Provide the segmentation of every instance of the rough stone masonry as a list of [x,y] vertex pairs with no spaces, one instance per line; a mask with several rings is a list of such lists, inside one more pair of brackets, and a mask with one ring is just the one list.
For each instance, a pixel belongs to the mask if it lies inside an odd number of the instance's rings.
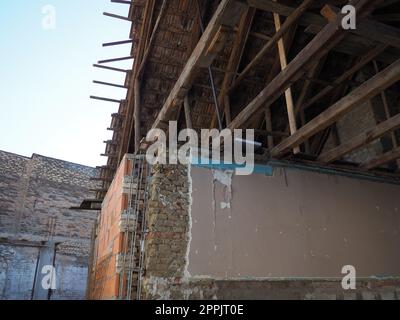
[[[84,198],[94,198],[94,194],[89,190],[96,187],[96,182],[89,179],[96,176],[96,169],[89,167],[35,154],[30,158],[6,152],[0,150],[0,299],[34,299],[39,297],[35,291],[35,279],[40,279],[38,267],[44,259],[52,259],[56,270],[56,289],[52,291],[50,297],[43,296],[40,298],[61,299],[84,299],[86,291],[87,273],[92,228],[97,216],[97,211],[89,211],[71,210],[70,207],[78,207]],[[44,251],[51,245],[55,245],[54,254],[49,257],[44,257]]]

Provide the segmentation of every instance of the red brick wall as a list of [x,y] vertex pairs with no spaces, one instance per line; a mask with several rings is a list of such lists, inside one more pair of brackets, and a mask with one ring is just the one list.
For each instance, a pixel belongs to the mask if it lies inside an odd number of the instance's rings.
[[119,225],[121,215],[126,208],[128,203],[127,194],[123,194],[123,185],[124,177],[130,174],[132,169],[132,160],[129,159],[129,156],[125,156],[120,165],[118,170],[102,204],[100,219],[98,228],[96,254],[94,258],[94,266],[92,270],[92,277],[93,281],[91,281],[89,298],[94,299],[114,299],[118,297],[120,277],[116,269],[116,263],[117,255],[123,251],[123,245],[124,233],[121,232]]

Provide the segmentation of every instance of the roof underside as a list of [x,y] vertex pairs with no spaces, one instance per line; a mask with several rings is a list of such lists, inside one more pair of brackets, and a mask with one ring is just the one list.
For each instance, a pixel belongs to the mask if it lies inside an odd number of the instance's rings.
[[[124,153],[135,151],[139,142],[153,126],[161,128],[170,120],[177,120],[180,128],[190,127],[190,123],[185,119],[191,118],[193,129],[219,127],[216,108],[221,119],[222,128],[256,128],[256,140],[263,144],[266,158],[303,160],[334,166],[342,166],[356,170],[366,170],[378,175],[389,175],[397,180],[398,170],[396,159],[400,157],[398,146],[399,134],[396,130],[399,126],[400,93],[398,81],[400,77],[400,1],[352,0],[357,10],[357,30],[344,30],[340,27],[341,17],[337,10],[349,1],[314,1],[224,0],[136,0],[130,6],[133,67],[127,74],[125,85],[128,89],[126,99],[120,103],[118,113],[113,114],[111,126],[113,137],[106,145],[107,166],[102,168],[100,177],[103,181],[103,188],[98,191],[98,197],[102,198]],[[368,158],[350,156],[356,152],[367,150],[377,141],[381,144],[380,152],[370,153]],[[367,111],[352,112],[361,106],[373,112],[368,123],[365,119]],[[279,21],[283,38],[276,35]],[[282,58],[287,60],[287,67],[282,72]],[[201,19],[206,29],[201,31]],[[213,93],[213,83],[215,87],[216,104]],[[351,131],[348,126],[361,129]],[[189,108],[184,108],[185,99]]]

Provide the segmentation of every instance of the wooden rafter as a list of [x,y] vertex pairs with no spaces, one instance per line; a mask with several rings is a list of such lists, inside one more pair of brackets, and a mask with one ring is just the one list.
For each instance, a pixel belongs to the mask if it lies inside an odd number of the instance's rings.
[[360,165],[361,168],[368,169],[373,169],[386,164],[400,158],[400,147],[397,147],[392,150],[381,155],[376,158],[364,163]]
[[[249,7],[243,15],[240,21],[238,29],[235,38],[231,53],[223,80],[218,98],[219,106],[224,106],[224,112],[227,124],[229,124],[231,120],[230,110],[229,99],[226,99],[226,94],[228,89],[234,80],[240,64],[243,53],[250,31],[255,13],[255,9]],[[217,117],[215,112],[211,124],[211,128],[215,127],[217,123]]]
[[156,33],[159,27],[161,20],[166,12],[168,0],[163,0],[160,11],[157,18],[151,35],[145,52],[142,61],[141,61],[137,71],[136,77],[140,78],[144,67],[148,59],[149,54],[151,49],[154,44],[155,38]]
[[185,116],[186,126],[188,129],[193,129],[193,125],[191,111],[189,98],[187,95],[184,100],[184,112]]
[[324,97],[337,87],[347,80],[364,66],[375,58],[388,47],[385,45],[379,45],[368,52],[363,56],[360,59],[355,65],[346,71],[339,77],[333,81],[332,85],[327,85],[320,91],[306,102],[299,107],[298,111],[307,109],[309,107]]
[[[182,104],[184,98],[191,87],[195,77],[198,73],[200,68],[205,68],[209,67],[216,56],[217,52],[209,50],[212,43],[215,43],[215,37],[219,37],[221,26],[233,28],[239,20],[243,11],[246,7],[244,3],[233,0],[222,0],[194,50],[185,66],[176,83],[159,113],[152,127],[155,128],[160,126],[171,119],[178,106]],[[219,44],[219,48],[222,49],[222,48]]]
[[278,157],[283,155],[295,146],[297,146],[304,142],[304,141],[318,132],[328,127],[339,119],[343,115],[351,110],[355,107],[367,101],[400,79],[400,60],[397,61],[367,81],[362,84],[312,120],[298,130],[295,134],[284,140],[271,151],[271,156]]
[[382,122],[375,127],[366,131],[347,141],[339,146],[328,151],[322,154],[318,159],[319,161],[328,163],[334,161],[367,144],[381,137],[387,133],[400,127],[400,114],[397,115]]
[[[380,95],[384,109],[384,111],[386,119],[388,119],[391,117],[390,112],[389,106],[386,94],[384,90],[380,93]],[[397,148],[398,145],[397,142],[396,136],[394,131],[392,131],[390,135],[393,148]],[[376,61],[374,59],[373,64],[375,73],[379,73],[379,67]]]
[[[231,123],[228,127],[232,129],[241,127],[245,121],[249,119],[264,103],[271,105],[293,82],[297,80],[312,67],[314,61],[320,59],[324,56],[337,44],[344,38],[348,31],[341,28],[342,15],[338,15],[335,20],[326,25],[313,39],[288,65],[286,69],[276,76],[259,94],[254,100],[247,105]],[[375,1],[361,0],[355,4],[358,15],[359,21],[373,10],[373,4],[381,1]]]
[[[297,131],[296,116],[294,109],[294,105],[292,91],[290,85],[285,91],[286,108],[288,116],[288,121],[291,135]],[[278,53],[282,72],[287,66],[287,60],[283,37],[281,37],[277,43],[278,49]],[[285,23],[290,20],[292,16],[296,14],[298,10],[302,9],[303,13],[307,8],[307,7],[311,5],[313,1],[304,1],[300,7],[291,15],[286,19]],[[277,33],[282,29],[280,17],[278,13],[273,13],[274,22],[275,26],[275,29]],[[292,150],[295,154],[300,152],[300,147],[296,147]],[[302,14],[300,13],[298,17]]]
[[232,85],[230,91],[237,87],[239,83],[243,80],[252,68],[260,62],[267,52],[273,48],[287,31],[292,27],[312,3],[315,0],[305,0],[302,4],[293,11],[285,21],[279,28],[272,38],[267,42],[259,52],[253,59],[244,69],[240,74]]
[[[359,21],[356,29],[351,31],[351,32],[367,39],[400,48],[400,30],[391,26],[370,19],[366,19],[363,21]],[[249,5],[262,10],[274,12],[284,16],[290,16],[296,9],[286,5],[269,0],[247,0]],[[313,25],[321,27],[325,27],[326,23],[324,18],[316,14],[306,11],[298,21],[299,24],[305,26]],[[357,11],[357,18],[359,18],[359,11]],[[353,5],[356,1],[352,1]],[[382,3],[383,1],[378,2]]]
[[[135,58],[133,70],[130,79],[129,88],[133,89],[133,94],[130,94],[127,103],[127,114],[126,121],[124,121],[122,142],[120,147],[118,159],[121,160],[123,156],[128,150],[129,142],[131,141],[132,131],[132,124],[135,124],[135,149],[138,149],[137,141],[140,141],[140,114],[139,106],[140,102],[140,92],[135,90],[140,90],[140,86],[135,82],[138,69],[142,60],[146,44],[149,36],[150,24],[155,5],[155,0],[147,0],[144,10],[142,25],[140,31],[140,40]],[[134,123],[134,119],[136,119],[137,123]],[[136,137],[137,134],[139,137]]]

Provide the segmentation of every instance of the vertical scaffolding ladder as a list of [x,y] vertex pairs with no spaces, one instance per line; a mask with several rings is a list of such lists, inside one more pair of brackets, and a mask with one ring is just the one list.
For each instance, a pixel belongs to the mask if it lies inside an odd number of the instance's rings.
[[141,296],[141,286],[144,269],[144,256],[145,252],[144,243],[146,231],[146,212],[148,196],[148,182],[150,178],[150,166],[147,162],[144,154],[136,154],[132,160],[132,170],[129,178],[128,201],[127,208],[125,212],[125,222],[123,244],[122,267],[120,272],[119,299],[133,300],[134,299],[140,300]]

